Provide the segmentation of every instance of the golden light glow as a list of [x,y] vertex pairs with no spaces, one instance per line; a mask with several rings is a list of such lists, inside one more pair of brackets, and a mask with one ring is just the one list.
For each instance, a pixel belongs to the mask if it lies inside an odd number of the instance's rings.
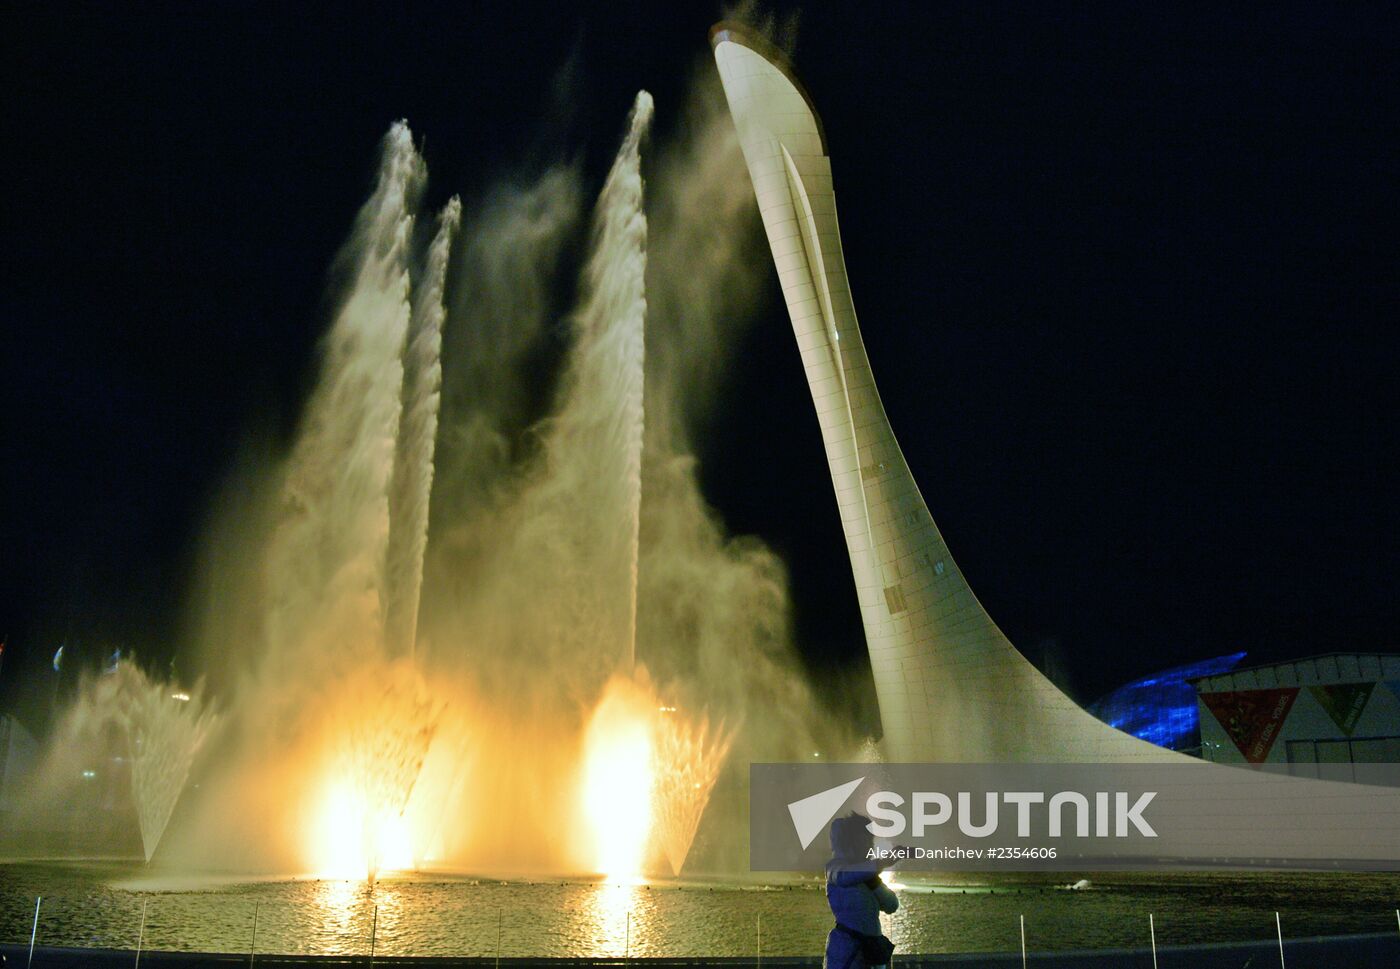
[[595,871],[613,880],[633,879],[641,876],[653,821],[653,795],[655,784],[653,757],[653,718],[656,704],[629,681],[618,678],[611,681],[589,724],[584,739],[582,804],[583,815],[592,835],[592,864]]
[[396,871],[411,870],[414,866],[414,856],[408,822],[404,815],[380,818],[375,826],[380,870]]
[[374,878],[380,871],[412,869],[413,865],[412,842],[407,821],[401,816],[371,818],[363,799],[351,784],[342,780],[328,783],[314,822],[313,841],[313,870],[322,878],[351,879]]

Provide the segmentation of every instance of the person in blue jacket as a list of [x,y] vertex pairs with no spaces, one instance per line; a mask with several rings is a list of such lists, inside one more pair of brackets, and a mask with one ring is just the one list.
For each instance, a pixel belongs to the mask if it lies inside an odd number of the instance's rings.
[[868,828],[869,819],[855,813],[832,821],[830,833],[832,857],[826,866],[826,895],[836,923],[828,936],[823,969],[880,969],[887,964],[893,947],[882,933],[879,916],[881,912],[892,913],[898,909],[897,896],[879,879],[879,872],[894,862],[873,860],[869,855],[874,843]]

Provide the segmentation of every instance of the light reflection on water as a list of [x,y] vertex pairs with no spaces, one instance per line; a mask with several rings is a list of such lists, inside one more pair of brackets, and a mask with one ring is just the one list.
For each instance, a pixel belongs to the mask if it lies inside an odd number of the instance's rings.
[[314,906],[323,913],[322,921],[332,933],[338,936],[348,937],[354,934],[352,930],[358,918],[362,919],[367,895],[357,883],[346,881],[325,881],[316,883],[317,889],[314,898]]
[[[258,952],[365,955],[373,932],[375,952],[387,955],[530,956],[749,956],[756,952],[760,917],[764,955],[818,955],[832,920],[816,882],[787,886],[498,881],[425,875],[382,879],[373,887],[354,881],[161,881],[134,864],[0,864],[0,942],[28,942],[35,895],[44,894],[39,928],[39,944],[135,948],[143,899],[148,903],[144,946],[149,949],[248,952],[256,906]],[[1019,947],[1019,917],[1024,913],[1031,950],[1145,945],[1147,913],[1154,913],[1159,944],[1272,938],[1274,910],[1280,910],[1286,936],[1394,930],[1400,879],[1398,875],[1226,873],[1102,874],[1088,891],[1063,891],[1064,876],[947,876],[935,892],[928,884],[900,892],[901,909],[886,925],[902,952],[1011,951]]]

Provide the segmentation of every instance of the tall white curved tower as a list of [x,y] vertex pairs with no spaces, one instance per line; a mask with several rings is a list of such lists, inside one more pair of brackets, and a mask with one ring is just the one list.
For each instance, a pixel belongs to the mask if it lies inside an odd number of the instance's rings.
[[1045,678],[1016,650],[982,607],[952,558],[906,464],[883,409],[862,342],[844,266],[827,145],[819,117],[783,55],[747,28],[722,22],[710,30],[717,65],[751,178],[816,408],[850,557],[881,711],[886,758],[895,761],[999,762],[1102,762],[1179,760],[1184,758],[1100,723]]

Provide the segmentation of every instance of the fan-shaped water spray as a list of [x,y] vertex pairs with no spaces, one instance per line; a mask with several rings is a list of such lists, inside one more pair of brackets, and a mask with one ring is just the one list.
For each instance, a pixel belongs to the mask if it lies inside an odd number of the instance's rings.
[[120,730],[130,768],[131,787],[146,861],[152,860],[197,756],[213,730],[217,718],[205,705],[202,688],[185,689],[148,677],[135,663],[124,659],[102,675],[85,681],[61,728],[65,744],[75,749],[90,745],[110,726]]
[[706,715],[694,718],[673,706],[659,706],[655,734],[656,775],[654,792],[655,835],[673,874],[680,874],[687,858],[712,791],[729,751],[733,735],[722,727],[712,728]]

